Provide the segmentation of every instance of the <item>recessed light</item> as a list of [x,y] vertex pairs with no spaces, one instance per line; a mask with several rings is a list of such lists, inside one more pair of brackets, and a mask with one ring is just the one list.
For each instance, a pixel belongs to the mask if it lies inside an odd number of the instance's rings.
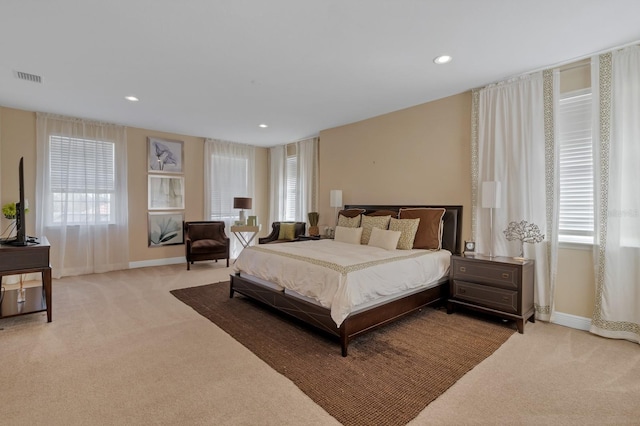
[[136,102],[140,100],[137,97],[133,96],[125,96],[125,99],[132,102]]
[[267,128],[269,126],[266,124],[260,124],[259,127],[263,128]]
[[439,56],[434,59],[434,63],[439,64],[444,64],[448,63],[452,61],[452,57],[448,55],[443,55]]

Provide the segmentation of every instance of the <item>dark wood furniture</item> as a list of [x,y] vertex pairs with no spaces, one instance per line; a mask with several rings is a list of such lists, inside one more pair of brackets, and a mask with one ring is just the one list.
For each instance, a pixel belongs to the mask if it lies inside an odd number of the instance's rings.
[[0,304],[0,318],[45,311],[47,312],[47,321],[52,322],[52,279],[50,261],[50,245],[46,237],[37,237],[38,244],[31,244],[27,246],[0,245],[0,285],[4,276],[39,272],[42,276],[42,287],[32,287],[26,288],[26,297],[24,302],[18,302],[18,289],[4,290]]
[[230,240],[225,233],[225,225],[224,221],[192,221],[184,223],[185,239],[185,253],[187,264],[187,269],[190,270],[190,265],[197,261],[211,260],[226,259],[226,266],[229,267],[230,247]]
[[453,313],[456,306],[468,308],[492,314],[505,319],[515,320],[519,333],[524,333],[524,323],[528,320],[535,323],[534,298],[534,260],[520,260],[508,257],[491,257],[478,254],[469,256],[452,255],[450,271],[450,295],[447,305],[447,313]]
[[[448,277],[439,280],[435,286],[408,296],[349,315],[338,328],[331,317],[329,308],[325,308],[288,295],[281,291],[269,288],[237,273],[230,276],[230,299],[237,292],[267,305],[302,321],[328,334],[339,338],[342,356],[347,356],[348,343],[357,336],[393,321],[409,313],[428,305],[446,301],[448,293],[449,281]],[[361,206],[349,205],[344,208],[362,208],[367,213],[379,210],[392,210],[397,212],[400,208],[415,207],[436,207],[445,208],[443,236],[443,248],[454,253],[460,253],[461,243],[462,206],[455,206],[367,205]]]
[[279,240],[280,228],[280,224],[284,222],[272,222],[272,228],[271,233],[265,237],[259,238],[259,244],[276,243],[296,241],[300,239],[300,237],[305,235],[306,230],[306,222],[295,222],[294,235],[294,240]]

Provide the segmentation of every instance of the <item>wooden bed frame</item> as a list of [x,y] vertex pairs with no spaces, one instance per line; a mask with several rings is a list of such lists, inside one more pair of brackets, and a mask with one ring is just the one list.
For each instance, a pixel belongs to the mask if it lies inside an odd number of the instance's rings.
[[[386,324],[425,306],[446,300],[449,292],[449,280],[447,276],[438,281],[437,285],[422,291],[361,311],[349,315],[338,328],[331,317],[329,308],[325,308],[291,296],[280,290],[272,289],[237,273],[230,276],[230,299],[237,292],[289,315],[331,335],[338,337],[341,345],[342,356],[347,356],[347,348],[350,341],[358,335]],[[365,214],[378,210],[390,210],[397,211],[401,208],[413,208],[422,207],[445,208],[443,236],[443,248],[448,250],[455,254],[460,254],[461,243],[462,206],[369,205],[346,205],[345,209],[359,208],[366,210]]]

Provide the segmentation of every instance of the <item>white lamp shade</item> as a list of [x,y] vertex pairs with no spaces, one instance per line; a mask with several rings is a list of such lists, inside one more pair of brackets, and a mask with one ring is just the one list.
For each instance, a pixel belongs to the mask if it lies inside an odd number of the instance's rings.
[[342,190],[331,190],[330,193],[330,206],[333,207],[341,207],[342,205]]
[[482,208],[501,208],[501,183],[498,181],[486,181],[482,183]]

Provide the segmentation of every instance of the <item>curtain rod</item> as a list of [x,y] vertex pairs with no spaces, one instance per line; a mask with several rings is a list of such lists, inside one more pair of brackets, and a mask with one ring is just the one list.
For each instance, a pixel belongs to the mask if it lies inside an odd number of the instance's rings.
[[[564,61],[551,65],[532,70],[519,74],[503,78],[500,80],[492,82],[471,90],[476,90],[488,87],[495,84],[506,81],[526,76],[531,74],[549,69],[560,68],[560,67],[587,59],[593,56],[602,54],[626,48],[627,47],[640,44],[640,40],[636,40],[625,44],[609,48]],[[583,64],[576,64],[575,67],[567,67],[560,71],[562,71],[583,66]]]
[[517,75],[510,78],[515,78],[545,70],[550,69],[558,68],[568,64],[590,58],[593,56],[602,54],[610,52],[617,50],[623,49],[630,46],[640,44],[640,39],[632,42],[617,46],[605,49],[595,52],[578,57],[577,57],[564,61],[548,66],[546,66],[530,71]]

